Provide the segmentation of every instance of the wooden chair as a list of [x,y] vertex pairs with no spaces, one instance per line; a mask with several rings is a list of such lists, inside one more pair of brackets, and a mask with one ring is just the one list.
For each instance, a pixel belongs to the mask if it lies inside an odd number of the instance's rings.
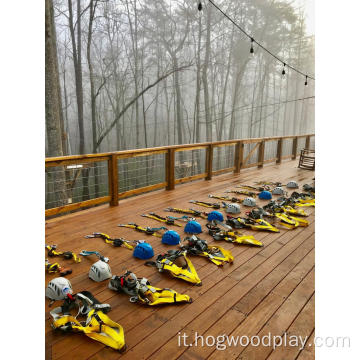
[[298,167],[301,168],[311,170],[315,170],[315,150],[307,149],[302,149],[301,152],[300,156],[299,163]]

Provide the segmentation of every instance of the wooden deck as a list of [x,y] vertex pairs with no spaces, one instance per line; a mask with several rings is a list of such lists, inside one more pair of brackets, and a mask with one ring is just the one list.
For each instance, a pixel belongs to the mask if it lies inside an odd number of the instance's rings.
[[[58,261],[64,265],[72,266],[73,272],[69,277],[75,292],[83,290],[91,291],[99,300],[112,306],[109,316],[124,327],[127,352],[121,354],[81,334],[65,334],[51,330],[47,302],[45,311],[46,347],[46,359],[53,359],[207,359],[292,359],[314,359],[314,347],[306,345],[301,352],[298,347],[278,347],[274,352],[271,347],[233,346],[221,351],[212,346],[178,346],[178,332],[188,334],[187,343],[191,343],[195,334],[215,337],[225,334],[229,336],[278,335],[297,335],[314,337],[314,231],[315,213],[313,208],[306,208],[310,226],[293,230],[282,230],[278,233],[244,231],[264,243],[264,248],[254,248],[222,242],[221,246],[231,250],[235,258],[234,263],[220,268],[203,258],[195,257],[191,258],[202,281],[202,286],[198,287],[157,272],[154,268],[144,266],[143,261],[132,258],[132,252],[124,248],[114,248],[100,239],[85,239],[84,235],[102,231],[113,237],[124,237],[130,240],[145,239],[152,244],[156,255],[173,247],[165,247],[159,238],[139,234],[133,230],[116,227],[120,223],[136,222],[140,225],[159,226],[159,222],[141,217],[142,213],[153,211],[159,214],[167,214],[162,210],[168,206],[208,210],[187,202],[192,199],[208,201],[208,194],[220,194],[240,183],[250,184],[262,180],[286,182],[290,179],[295,179],[302,185],[311,182],[315,172],[297,168],[298,160],[269,165],[261,169],[247,169],[236,175],[230,174],[215,177],[210,181],[201,180],[176,187],[173,191],[162,190],[123,200],[117,208],[106,205],[46,221],[46,244],[58,244],[59,250],[71,250],[78,253],[82,250],[97,250],[109,257],[112,274],[121,275],[129,268],[139,276],[148,278],[151,284],[160,287],[169,287],[193,297],[193,304],[171,305],[153,308],[130,303],[127,296],[115,293],[107,288],[108,282],[96,283],[88,278],[88,271],[95,258],[83,258],[81,264],[74,264],[70,261]],[[211,237],[205,233],[201,237],[211,242]],[[183,228],[173,227],[177,231],[183,236]],[[55,276],[46,274],[46,283]],[[207,221],[199,220],[204,226]]]

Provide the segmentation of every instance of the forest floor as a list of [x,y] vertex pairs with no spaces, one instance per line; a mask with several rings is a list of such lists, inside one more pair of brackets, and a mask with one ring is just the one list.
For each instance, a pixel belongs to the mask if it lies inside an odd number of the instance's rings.
[[[75,265],[72,260],[59,260],[60,264],[71,267],[73,271],[68,277],[72,284],[74,293],[84,290],[90,291],[99,301],[110,304],[112,308],[108,316],[123,326],[127,350],[122,354],[81,334],[64,333],[52,330],[49,311],[61,303],[57,302],[50,308],[45,304],[46,359],[208,359],[300,359],[314,359],[314,348],[311,344],[315,325],[314,315],[315,219],[315,208],[305,208],[311,225],[293,230],[281,229],[279,233],[256,232],[250,230],[241,232],[253,235],[265,245],[261,248],[236,245],[224,241],[217,244],[231,251],[235,259],[233,264],[219,267],[202,257],[190,257],[202,282],[202,286],[195,286],[143,265],[144,261],[133,258],[132,252],[123,247],[116,248],[100,239],[84,239],[85,235],[95,232],[103,232],[114,238],[123,237],[128,240],[146,239],[154,248],[155,256],[175,247],[163,245],[160,238],[139,233],[131,229],[117,227],[121,223],[135,222],[139,225],[156,227],[162,226],[160,222],[139,216],[144,213],[154,212],[160,215],[178,215],[162,211],[167,207],[192,208],[204,211],[212,210],[189,203],[189,200],[218,201],[208,198],[208,194],[224,195],[224,191],[240,184],[254,185],[255,181],[280,181],[285,184],[290,180],[298,180],[301,189],[303,184],[312,182],[314,172],[297,168],[298,159],[277,165],[268,165],[261,169],[247,169],[238,174],[219,175],[208,181],[201,180],[177,186],[173,191],[162,190],[122,200],[117,207],[101,206],[46,221],[46,244],[58,244],[59,251],[96,250],[111,259],[109,263],[113,275],[122,275],[129,269],[139,277],[146,277],[152,285],[162,288],[166,287],[191,296],[193,300],[192,304],[170,305],[153,307],[130,303],[128,296],[114,292],[107,287],[108,281],[97,283],[88,278],[88,272],[92,263],[98,260],[95,256],[82,259],[81,263]],[[222,335],[238,337],[249,336],[277,336],[276,347],[273,343],[256,346],[257,339],[253,337],[253,345],[246,346],[246,338],[231,346],[224,342],[226,349],[220,344],[223,340]],[[280,346],[294,335],[308,338],[302,351],[300,341],[298,346]],[[199,236],[213,245],[214,240],[205,232]],[[185,235],[182,227],[168,226],[179,233],[182,239]],[[45,285],[56,276],[46,274]],[[199,219],[204,229],[207,220]],[[263,206],[267,202],[258,200],[259,205]],[[242,215],[248,210],[242,206]],[[193,342],[197,335],[197,347]]]

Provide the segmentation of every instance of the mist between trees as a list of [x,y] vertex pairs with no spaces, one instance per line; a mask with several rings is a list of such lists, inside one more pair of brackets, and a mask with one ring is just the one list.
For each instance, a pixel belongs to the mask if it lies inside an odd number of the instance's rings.
[[[104,152],[167,145],[255,137],[304,134],[314,131],[314,81],[309,80],[306,87],[304,76],[286,68],[286,76],[281,76],[282,65],[254,44],[254,55],[250,54],[250,41],[230,22],[207,1],[202,1],[203,10],[198,12],[198,1],[156,0],[46,0],[46,156]],[[309,75],[314,75],[314,36],[306,36],[306,24],[303,12],[286,1],[270,0],[219,0],[215,3],[258,41],[287,63]],[[76,195],[82,199],[101,196],[107,192],[107,180],[100,175],[101,165],[94,164],[89,168],[67,170],[55,169],[47,171],[47,193],[52,193],[50,201],[58,204],[75,196],[69,192],[77,182],[83,182]],[[153,179],[163,178],[156,159],[149,158],[139,167],[137,161],[129,159],[118,165],[122,174],[120,188],[126,190],[153,183]],[[204,155],[200,150],[179,156],[178,165],[193,174],[200,173]],[[223,148],[219,153],[216,168],[231,166],[230,151]],[[270,146],[266,151],[267,157],[273,150]]]

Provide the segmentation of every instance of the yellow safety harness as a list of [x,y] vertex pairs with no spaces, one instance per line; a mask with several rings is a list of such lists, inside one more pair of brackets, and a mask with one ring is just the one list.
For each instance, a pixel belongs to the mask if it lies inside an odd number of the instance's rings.
[[304,210],[300,209],[294,209],[292,206],[288,205],[287,206],[283,206],[282,208],[286,214],[293,216],[294,215],[298,216],[302,216],[306,217],[309,215],[307,214],[306,214]]
[[45,259],[45,270],[50,274],[52,274],[58,272],[60,273],[60,276],[64,276],[72,273],[72,270],[69,268],[64,268],[58,263],[51,263],[47,260],[49,259]]
[[272,225],[270,223],[263,219],[259,219],[241,218],[242,217],[235,218],[228,215],[228,219],[226,223],[234,228],[244,228],[244,227],[259,231],[264,231],[279,232],[279,229]]
[[221,205],[218,203],[212,203],[200,201],[195,200],[191,200],[188,202],[193,203],[197,205],[209,208],[218,209],[220,209]]
[[134,249],[132,245],[130,245],[130,242],[122,238],[118,238],[114,239],[110,238],[110,236],[104,233],[98,233],[96,232],[90,235],[86,235],[85,238],[101,238],[106,241],[105,242],[114,246],[114,247],[118,247],[123,246],[130,250],[132,250]]
[[234,243],[241,244],[256,246],[263,246],[263,243],[255,239],[254,236],[250,235],[245,235],[241,234],[236,231],[228,231],[222,230],[213,235],[214,240],[223,240]]
[[116,291],[125,293],[130,296],[129,302],[139,302],[151,306],[165,304],[186,302],[191,304],[192,300],[188,295],[179,293],[174,290],[166,288],[162,289],[150,285],[149,281],[145,278],[137,278],[135,274],[128,270],[123,276],[113,276],[109,284],[109,288]]
[[83,324],[74,316],[70,314],[68,306],[64,306],[56,308],[52,311],[50,313],[53,319],[52,328],[64,331],[82,332],[88,337],[96,341],[98,341],[116,350],[123,351],[125,350],[125,345],[124,332],[122,326],[112,320],[101,310],[97,308],[93,303],[94,307],[89,309],[85,323]]
[[294,229],[298,227],[299,226],[299,222],[295,220],[290,218],[290,217],[283,213],[274,213],[274,216],[279,220],[279,224],[284,227],[290,229]]
[[[155,262],[151,261],[146,262],[145,265],[152,266],[156,267],[159,272],[168,271],[172,276],[197,285],[201,286],[201,280],[198,275],[194,266],[190,260],[187,256],[187,252],[184,250],[169,250],[167,253],[158,255],[158,256]],[[179,266],[180,262],[184,262],[184,265]]]
[[165,211],[173,212],[177,213],[186,214],[192,215],[196,217],[200,217],[206,219],[208,213],[204,212],[202,212],[192,209],[185,209],[169,207],[164,210]]
[[206,241],[201,239],[194,235],[193,236],[185,238],[185,241],[188,241],[188,244],[180,247],[191,255],[206,257],[212,262],[218,266],[222,266],[226,263],[232,263],[234,259],[233,255],[232,255],[231,251],[225,249],[219,246],[209,246]]
[[231,198],[229,197],[213,195],[209,194],[209,198],[213,198],[225,201],[228,201],[236,203],[242,203],[242,200],[238,198],[234,197]]
[[139,232],[145,233],[145,234],[154,236],[158,237],[162,237],[162,235],[156,231],[166,230],[165,231],[168,229],[165,227],[154,228],[148,227],[143,227],[138,225],[134,223],[131,223],[127,224],[120,224],[117,226],[122,227],[133,229]]
[[45,245],[46,249],[48,249],[48,256],[50,257],[61,256],[65,259],[70,259],[72,258],[76,263],[80,263],[81,261],[81,259],[77,257],[77,255],[73,252],[69,251],[63,252],[56,251],[57,247],[57,245]]
[[151,212],[148,214],[142,214],[141,216],[156,220],[157,221],[165,223],[168,225],[173,225],[175,226],[182,227],[182,225],[175,222],[175,220],[169,217],[163,217],[154,213],[155,212]]
[[228,190],[224,192],[229,193],[234,193],[240,195],[245,195],[251,197],[255,197],[256,195],[256,193],[250,191],[242,190]]

